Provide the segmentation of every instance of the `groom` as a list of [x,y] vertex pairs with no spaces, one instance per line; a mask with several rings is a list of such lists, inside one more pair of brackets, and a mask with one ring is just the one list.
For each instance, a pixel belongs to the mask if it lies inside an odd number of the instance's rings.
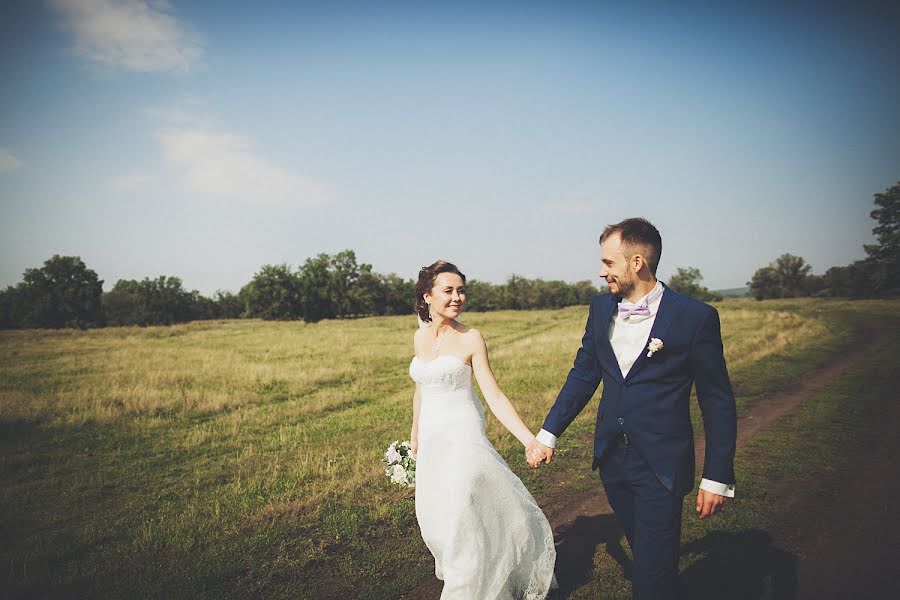
[[695,384],[706,436],[704,468],[696,508],[701,520],[722,510],[726,497],[734,497],[733,461],[736,439],[736,408],[723,355],[718,313],[714,308],[665,287],[655,276],[663,245],[658,230],[644,218],[632,218],[607,227],[601,236],[602,264],[599,276],[606,279],[610,292],[592,300],[583,340],[569,375],[534,442],[526,450],[526,457],[533,467],[551,460],[556,441],[591,398],[601,380],[605,382],[596,420],[593,469],[599,468],[605,492],[633,552],[633,595],[641,600],[678,598],[678,565],[683,497],[694,487],[695,455],[689,407],[691,388]]

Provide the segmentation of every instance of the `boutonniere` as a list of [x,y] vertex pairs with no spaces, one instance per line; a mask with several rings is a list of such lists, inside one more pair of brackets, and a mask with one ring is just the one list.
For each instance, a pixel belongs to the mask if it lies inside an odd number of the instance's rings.
[[648,358],[653,356],[653,354],[663,349],[664,345],[662,340],[658,338],[652,338],[648,345],[648,351],[647,356]]

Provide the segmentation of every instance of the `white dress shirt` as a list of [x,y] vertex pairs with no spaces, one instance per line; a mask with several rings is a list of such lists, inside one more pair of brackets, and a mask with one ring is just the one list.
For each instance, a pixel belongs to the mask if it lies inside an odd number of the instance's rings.
[[[638,300],[635,304],[639,305],[649,298],[654,298],[648,305],[650,315],[631,315],[627,320],[621,316],[618,310],[613,311],[608,330],[608,337],[624,378],[641,354],[646,348],[661,299],[663,294],[659,292],[664,289],[658,280],[655,287],[646,295]],[[700,485],[701,489],[720,495],[728,497],[735,497],[735,486],[731,484],[725,484],[702,478]],[[551,448],[555,448],[557,439],[555,435],[541,428],[536,437],[537,441]]]

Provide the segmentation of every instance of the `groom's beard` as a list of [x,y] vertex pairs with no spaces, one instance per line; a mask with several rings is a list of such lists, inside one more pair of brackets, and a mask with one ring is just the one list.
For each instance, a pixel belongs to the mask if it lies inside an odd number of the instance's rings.
[[621,277],[616,279],[617,291],[616,289],[615,295],[624,298],[633,292],[636,287],[636,278],[625,278]]

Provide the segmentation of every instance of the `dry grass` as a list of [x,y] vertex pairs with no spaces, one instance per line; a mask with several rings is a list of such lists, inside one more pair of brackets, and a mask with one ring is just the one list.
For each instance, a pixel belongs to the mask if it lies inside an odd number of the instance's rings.
[[[344,322],[334,321],[315,324],[252,321],[202,322],[166,328],[119,328],[85,332],[37,331],[3,333],[0,349],[0,418],[7,422],[36,422],[49,427],[79,426],[86,423],[133,424],[176,430],[173,451],[228,446],[239,448],[232,467],[236,469],[232,489],[241,490],[245,470],[261,483],[277,473],[304,485],[292,502],[316,506],[324,496],[378,483],[380,475],[371,463],[384,444],[408,432],[410,385],[406,373],[415,321],[410,318],[379,318]],[[472,314],[466,320],[485,332],[497,377],[528,423],[537,428],[567,372],[582,333],[584,308],[560,311]],[[785,311],[727,310],[721,312],[726,356],[732,368],[810,341],[824,334],[824,326],[816,320]],[[512,438],[492,422],[492,435],[501,446]],[[322,447],[332,448],[323,461]]]

